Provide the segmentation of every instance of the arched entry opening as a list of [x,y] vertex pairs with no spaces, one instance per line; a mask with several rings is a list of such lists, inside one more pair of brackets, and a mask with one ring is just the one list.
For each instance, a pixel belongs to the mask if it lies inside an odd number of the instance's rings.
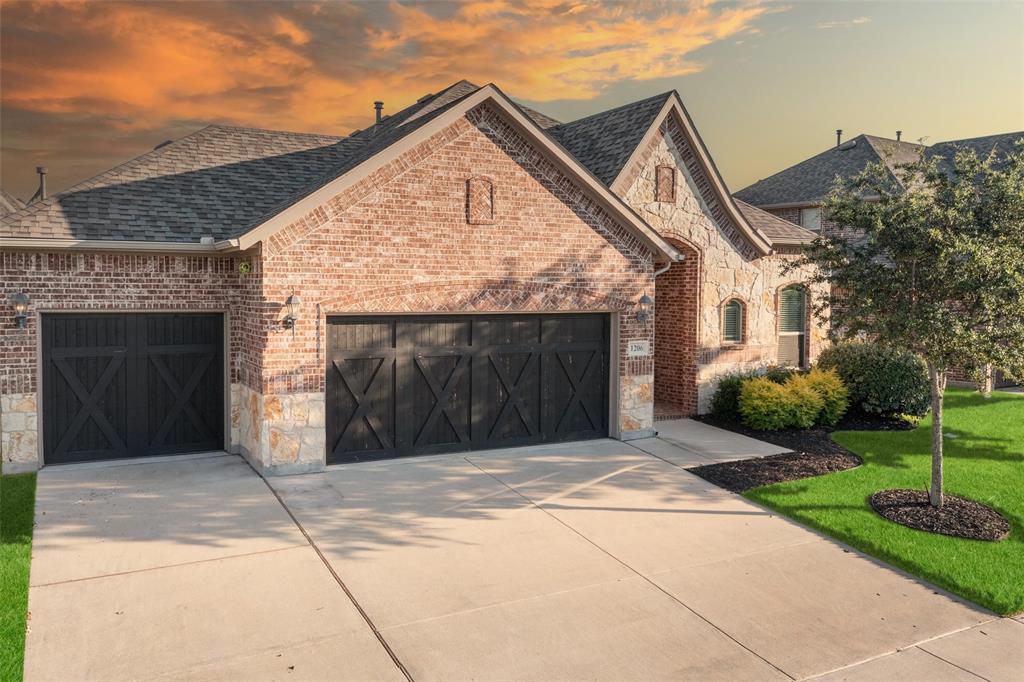
[[656,420],[691,416],[697,414],[697,362],[699,350],[700,269],[701,260],[699,251],[683,242],[670,237],[669,241],[686,256],[683,261],[672,264],[670,268],[655,279],[655,381],[654,392]]

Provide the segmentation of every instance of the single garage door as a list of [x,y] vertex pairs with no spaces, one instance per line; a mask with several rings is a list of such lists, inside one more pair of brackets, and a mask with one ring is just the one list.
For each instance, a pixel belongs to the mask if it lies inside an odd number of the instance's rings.
[[334,463],[443,452],[604,437],[608,434],[609,388],[609,318],[601,314],[568,314],[560,315],[492,315],[361,317],[328,317],[326,412],[328,462]]
[[222,449],[224,428],[223,320],[220,314],[49,314],[42,317],[42,349],[43,371],[42,404],[44,459],[46,464],[193,452]]

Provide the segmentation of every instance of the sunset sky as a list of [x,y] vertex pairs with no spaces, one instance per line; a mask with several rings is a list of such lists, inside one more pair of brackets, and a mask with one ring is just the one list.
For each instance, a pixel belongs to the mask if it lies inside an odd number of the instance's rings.
[[836,128],[887,136],[902,128],[905,139],[931,142],[1024,129],[1024,2],[721,2],[698,0],[663,3],[607,3],[572,0],[487,0],[475,3],[205,2],[3,2],[0,6],[0,94],[2,100],[0,185],[25,200],[36,189],[35,165],[48,165],[50,190],[56,191],[211,122],[344,135],[371,122],[375,98],[392,112],[459,79],[496,84],[512,97],[565,121],[674,88],[678,90],[731,188],[737,189],[830,146]]

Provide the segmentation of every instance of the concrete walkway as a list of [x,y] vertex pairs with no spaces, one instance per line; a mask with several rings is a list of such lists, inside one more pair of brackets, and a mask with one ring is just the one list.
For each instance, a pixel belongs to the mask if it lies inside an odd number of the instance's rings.
[[[368,679],[673,679],[786,680],[833,674],[832,679],[913,679],[916,665],[932,679],[961,679],[970,669],[989,680],[1024,668],[1005,652],[1024,650],[1024,623],[1003,620],[763,510],[682,470],[681,466],[766,453],[771,447],[694,422],[658,422],[663,436],[627,444],[609,440],[333,467],[324,473],[270,480],[286,509],[241,460],[227,456],[121,466],[53,468],[40,473],[26,671],[28,679]],[[985,653],[1001,646],[1001,658]]]

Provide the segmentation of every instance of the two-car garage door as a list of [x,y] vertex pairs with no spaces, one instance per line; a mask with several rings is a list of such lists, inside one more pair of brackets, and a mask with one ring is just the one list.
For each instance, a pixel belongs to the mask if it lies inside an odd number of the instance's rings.
[[608,435],[609,318],[600,314],[502,315],[328,317],[326,402],[328,462],[357,461],[389,457],[604,437]]

